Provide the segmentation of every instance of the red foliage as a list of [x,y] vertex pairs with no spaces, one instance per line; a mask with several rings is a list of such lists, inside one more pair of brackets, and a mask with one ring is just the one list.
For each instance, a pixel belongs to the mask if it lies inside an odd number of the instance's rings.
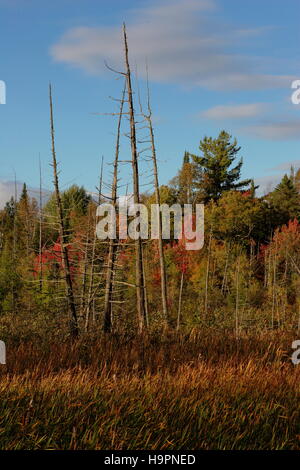
[[[63,259],[61,245],[59,238],[56,243],[51,247],[47,249],[45,247],[42,251],[41,255],[37,255],[34,260],[34,276],[36,277],[40,270],[40,266],[42,263],[42,270],[45,271],[53,266],[57,266],[61,271],[63,268]],[[70,243],[66,246],[70,263],[70,268],[71,276],[74,277],[77,272],[79,268],[78,264],[83,257],[82,253],[75,245]]]
[[192,252],[186,250],[185,243],[185,239],[183,238],[176,243],[170,244],[167,248],[172,251],[173,258],[176,266],[177,270],[182,273],[187,273],[190,263],[190,257]]
[[291,250],[298,248],[300,243],[300,225],[297,219],[289,221],[287,225],[284,225],[276,230],[272,240],[269,245],[262,245],[260,248],[260,254],[263,258],[269,250],[276,249],[278,252],[281,248]]

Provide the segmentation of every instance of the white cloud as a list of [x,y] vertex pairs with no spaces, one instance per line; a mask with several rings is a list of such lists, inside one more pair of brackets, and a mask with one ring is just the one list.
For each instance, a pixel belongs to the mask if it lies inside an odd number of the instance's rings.
[[279,172],[277,171],[283,172],[281,171],[287,172],[289,173],[292,166],[297,170],[299,167],[300,169],[300,159],[297,159],[281,163],[270,169],[270,171],[274,171]]
[[[1,182],[0,180],[0,209],[2,209],[5,205],[15,194],[15,184],[13,181],[9,181]],[[22,184],[18,182],[17,183],[17,192],[19,195],[22,188]]]
[[296,76],[290,75],[252,74],[251,70],[252,68],[249,63],[248,73],[229,73],[224,70],[223,76],[213,76],[208,79],[203,79],[198,81],[198,85],[206,87],[213,90],[256,90],[275,89],[284,88],[289,89],[293,80],[294,80]]
[[257,116],[266,110],[269,107],[265,104],[261,103],[252,103],[254,104],[234,105],[224,105],[216,106],[205,111],[201,113],[201,116],[206,118],[218,120],[221,119],[236,119],[249,118]]
[[260,185],[257,191],[257,196],[262,196],[270,192],[278,185],[282,178],[282,175],[270,175],[266,176],[260,177],[254,179],[256,185]]
[[300,140],[300,120],[289,120],[291,121],[275,122],[268,122],[250,126],[245,127],[240,130],[247,134],[259,139],[268,140],[278,141],[283,140]]
[[[138,9],[131,13],[131,21],[127,21],[130,58],[139,65],[141,77],[143,76],[145,59],[149,62],[150,79],[159,82],[170,82],[201,86],[211,89],[260,89],[289,87],[293,76],[275,75],[261,72],[266,60],[232,53],[237,43],[240,49],[245,41],[254,35],[258,36],[265,33],[269,28],[235,29],[221,22],[213,16],[217,6],[213,0],[167,0],[162,4],[157,2],[150,7]],[[69,29],[52,48],[50,52],[54,60],[82,69],[88,73],[101,75],[105,72],[104,61],[106,60],[115,68],[119,69],[123,67],[121,28],[113,26],[83,27]],[[254,75],[251,70],[261,70]]]
[[259,195],[263,195],[268,193],[274,189],[281,181],[284,174],[290,174],[291,167],[293,166],[296,172],[300,167],[300,159],[296,159],[288,161],[279,164],[271,168],[264,170],[269,173],[268,175],[254,178],[255,182],[259,187],[257,193]]
[[[0,181],[0,210],[4,208],[5,204],[10,201],[11,197],[15,197],[15,181]],[[27,188],[29,196],[34,198],[39,199],[39,189],[35,188],[31,188]],[[16,181],[16,188],[17,200],[20,196],[22,191],[23,186],[23,182]],[[47,201],[51,192],[47,190],[42,190],[42,199],[43,205]]]

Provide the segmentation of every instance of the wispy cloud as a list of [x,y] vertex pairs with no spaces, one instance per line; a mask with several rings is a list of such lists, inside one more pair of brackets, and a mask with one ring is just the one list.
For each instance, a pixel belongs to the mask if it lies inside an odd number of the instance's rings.
[[290,172],[290,170],[292,166],[296,169],[299,169],[300,167],[300,159],[297,159],[293,160],[279,164],[274,167],[270,168],[270,171],[279,172]]
[[[13,197],[15,197],[15,191],[17,194],[17,200],[20,196],[22,191],[23,186],[23,182],[17,181],[16,183],[13,181],[0,181],[0,209],[3,209],[6,203]],[[29,186],[28,191],[29,196],[38,199],[39,197],[39,189],[30,187]],[[47,190],[42,190],[42,199],[43,205],[49,198],[51,192]]]
[[[0,181],[0,209],[2,209],[5,205],[15,194],[15,182],[13,181]],[[18,195],[22,190],[23,183],[17,182],[16,185],[16,189]]]
[[279,141],[282,140],[300,140],[300,119],[292,120],[278,122],[264,122],[242,128],[241,131],[256,138],[267,140]]
[[290,160],[279,164],[273,167],[266,169],[265,172],[269,174],[256,178],[255,179],[255,184],[259,184],[258,195],[263,195],[271,191],[278,185],[282,178],[285,173],[289,175],[292,165],[296,171],[300,168],[300,159],[293,159],[295,160]]
[[[252,70],[256,67],[249,64],[247,66],[248,72],[240,73],[236,69],[236,73],[232,73],[224,67],[224,70],[221,70],[221,77],[216,74],[208,78],[204,78],[198,81],[197,84],[213,90],[221,90],[225,91],[236,90],[252,90],[256,91],[270,89],[290,88],[290,85],[295,78],[293,75],[282,75],[260,74],[253,74]],[[245,67],[242,63],[246,59],[242,59],[240,64],[241,68]],[[234,65],[238,68],[238,64]],[[218,60],[217,57],[214,59]]]
[[[140,75],[142,75],[146,56],[149,64],[151,79],[158,82],[171,82],[222,90],[237,89],[243,90],[289,87],[293,76],[269,73],[264,67],[265,59],[255,58],[246,54],[240,55],[234,51],[236,43],[241,48],[244,42],[255,36],[265,34],[269,28],[262,28],[234,29],[215,16],[217,9],[216,3],[212,0],[167,0],[162,4],[157,2],[150,7],[140,9],[130,13],[130,21],[127,22],[131,59],[141,66]],[[121,34],[120,27],[113,26],[83,27],[69,29],[50,50],[53,60],[71,65],[92,74],[105,74],[104,60],[108,60],[114,67],[121,68],[123,64]],[[260,70],[255,75],[252,70]]]
[[282,177],[282,175],[268,175],[261,177],[255,178],[255,184],[259,186],[257,193],[258,196],[262,196],[272,191],[279,183]]
[[232,105],[224,105],[216,106],[202,112],[200,116],[210,119],[216,120],[235,119],[239,119],[255,117],[261,114],[268,109],[269,105],[262,103],[252,103],[254,104]]

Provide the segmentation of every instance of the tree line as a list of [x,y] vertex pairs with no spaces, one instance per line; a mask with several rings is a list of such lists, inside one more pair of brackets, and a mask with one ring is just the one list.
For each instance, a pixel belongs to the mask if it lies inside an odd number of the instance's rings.
[[[300,206],[300,171],[293,168],[270,193],[257,197],[257,187],[252,179],[241,179],[242,161],[238,141],[223,129],[217,137],[204,136],[199,145],[199,156],[185,151],[182,165],[176,176],[166,185],[160,185],[155,137],[148,80],[145,110],[138,90],[138,103],[133,89],[125,24],[123,30],[124,56],[124,71],[112,71],[121,77],[123,85],[118,102],[117,127],[110,195],[103,194],[103,160],[101,165],[97,199],[88,194],[85,188],[74,185],[62,192],[60,188],[55,143],[55,121],[51,84],[49,88],[50,127],[54,191],[47,203],[43,206],[41,183],[39,201],[30,197],[25,183],[20,198],[13,196],[0,213],[0,312],[2,316],[34,318],[46,324],[52,316],[68,328],[69,333],[74,339],[82,332],[101,330],[106,333],[121,331],[143,331],[149,329],[184,329],[203,325],[232,328],[238,337],[243,330],[256,327],[267,328],[294,327],[300,329],[300,300],[298,295],[300,230],[299,226]],[[130,143],[134,203],[147,204],[190,204],[194,207],[199,203],[205,204],[205,246],[200,252],[186,251],[182,240],[163,240],[161,213],[157,211],[159,240],[119,240],[99,241],[95,233],[97,204],[108,199],[118,211],[120,192],[119,166],[120,140],[125,133]],[[153,191],[142,192],[139,167],[142,157],[141,144],[149,144],[150,161],[152,166]],[[147,139],[139,139],[138,120],[142,120],[142,128],[147,131]]]

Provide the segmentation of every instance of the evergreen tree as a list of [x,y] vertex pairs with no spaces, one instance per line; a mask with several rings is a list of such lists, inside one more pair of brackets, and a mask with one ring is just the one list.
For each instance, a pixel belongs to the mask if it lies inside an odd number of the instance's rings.
[[237,144],[236,138],[231,144],[231,135],[223,130],[216,139],[209,137],[205,137],[200,143],[199,147],[202,152],[202,156],[192,155],[192,158],[198,168],[200,167],[201,175],[199,186],[200,198],[206,203],[212,200],[217,201],[225,191],[245,188],[251,183],[251,179],[239,181],[240,179],[241,168],[243,163],[242,158],[232,169],[231,167],[235,160],[240,149]]
[[259,187],[259,185],[255,185],[253,178],[251,181],[250,187],[250,191],[251,197],[255,198],[256,194],[256,191]]
[[23,186],[22,192],[20,198],[20,202],[23,201],[26,203],[24,204],[28,204],[28,193],[26,183],[24,183]]
[[177,194],[177,198],[178,202],[182,204],[189,203],[195,203],[196,199],[196,190],[197,182],[199,179],[199,169],[191,159],[191,155],[185,150],[182,166],[177,175],[170,181],[171,187],[173,187]]
[[24,183],[21,195],[18,204],[17,202],[16,223],[16,234],[18,245],[21,249],[25,247],[27,255],[33,250],[34,246],[34,242],[36,231],[36,220],[38,208],[37,207],[37,201],[33,198],[29,197],[27,188],[26,183]]
[[290,177],[285,174],[281,181],[277,186],[273,192],[269,195],[269,199],[274,212],[274,221],[275,225],[282,225],[288,223],[289,220],[298,219],[300,215],[300,198],[296,188],[293,182]]
[[15,201],[13,197],[11,197],[10,201],[6,203],[5,207],[4,208],[4,226],[9,227],[7,228],[12,229],[14,218],[16,214],[16,206]]
[[294,179],[294,184],[296,189],[299,194],[300,192],[300,169],[298,169],[295,174]]
[[[72,185],[70,188],[61,193],[61,197],[65,227],[71,239],[71,236],[81,224],[82,220],[87,216],[89,204],[93,201],[91,197],[86,191],[83,186]],[[57,212],[55,195],[53,193],[44,208],[45,219],[48,224],[49,229],[47,238],[53,241],[57,240],[58,234],[57,229],[53,227],[53,221],[57,216]]]

